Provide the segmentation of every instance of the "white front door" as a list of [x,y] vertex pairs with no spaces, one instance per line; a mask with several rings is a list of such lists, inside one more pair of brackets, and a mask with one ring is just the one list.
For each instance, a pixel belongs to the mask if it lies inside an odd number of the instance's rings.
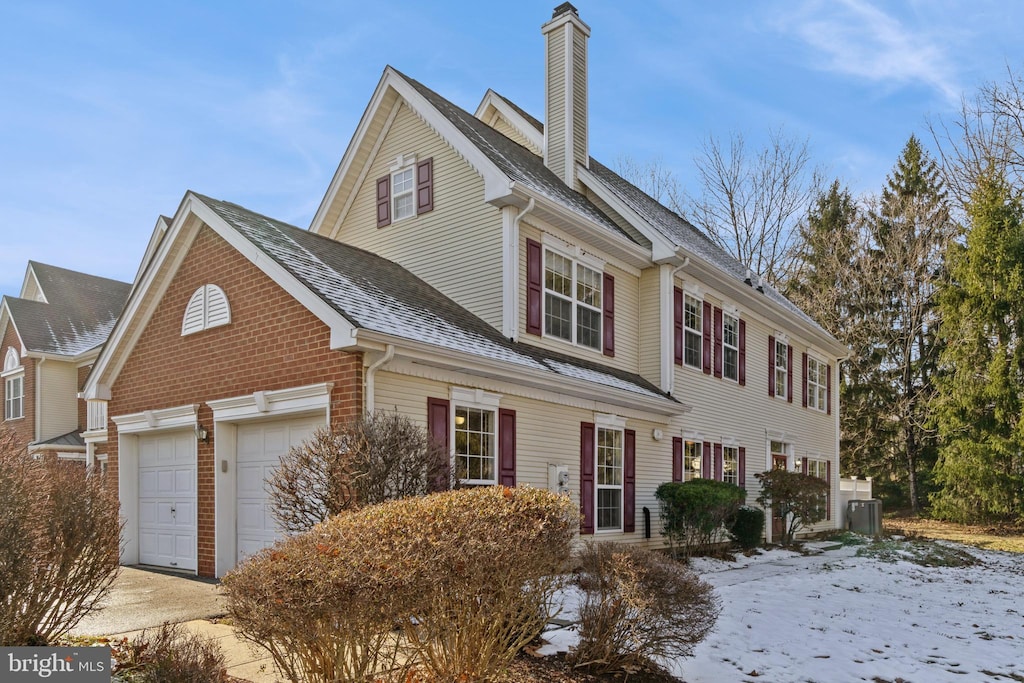
[[238,426],[237,437],[236,486],[237,554],[236,561],[240,562],[249,556],[270,545],[281,536],[270,509],[267,482],[273,474],[281,459],[289,450],[311,437],[316,428],[325,425],[322,418],[302,418],[276,422],[243,424]]
[[139,563],[188,570],[197,570],[196,519],[196,440],[192,430],[161,434],[139,436]]

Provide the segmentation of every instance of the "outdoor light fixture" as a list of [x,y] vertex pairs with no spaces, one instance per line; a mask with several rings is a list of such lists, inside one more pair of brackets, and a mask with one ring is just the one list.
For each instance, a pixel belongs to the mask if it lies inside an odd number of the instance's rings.
[[466,419],[465,417],[461,415],[457,415],[455,418],[455,424],[460,426],[464,424],[465,424]]
[[195,433],[197,440],[204,443],[208,443],[208,430],[201,425],[197,423],[195,429]]

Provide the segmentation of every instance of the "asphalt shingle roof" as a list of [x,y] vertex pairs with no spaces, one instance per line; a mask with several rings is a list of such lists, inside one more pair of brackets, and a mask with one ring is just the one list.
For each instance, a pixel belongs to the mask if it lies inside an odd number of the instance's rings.
[[582,379],[605,387],[625,390],[649,398],[673,399],[639,375],[508,340],[496,329],[397,264],[372,253],[316,234],[253,212],[235,204],[196,195],[228,224],[281,266],[356,327],[502,362],[528,369],[550,372],[554,382],[558,376]]
[[126,301],[131,288],[130,284],[31,261],[30,263],[40,288],[49,303],[13,297],[4,297],[26,350],[32,352],[74,356],[97,347],[106,341]]

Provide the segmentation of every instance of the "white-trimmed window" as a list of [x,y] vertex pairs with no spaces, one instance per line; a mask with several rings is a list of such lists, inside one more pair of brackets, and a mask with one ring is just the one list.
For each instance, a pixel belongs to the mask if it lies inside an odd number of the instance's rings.
[[497,483],[497,410],[500,396],[480,391],[452,387],[451,392],[453,419],[454,464],[456,477],[461,483],[468,485],[493,485]]
[[[828,484],[828,464],[826,460],[814,458],[806,458],[806,474],[816,477],[823,480]],[[827,493],[821,497],[821,505],[827,509],[829,502],[829,494]],[[826,510],[826,517],[828,515]]]
[[183,318],[181,335],[185,336],[205,330],[229,324],[231,320],[230,306],[225,293],[218,285],[208,284],[200,287],[194,292],[187,305]]
[[739,318],[728,313],[723,313],[722,340],[722,350],[723,354],[722,373],[724,378],[734,381],[739,381]]
[[827,408],[827,365],[816,359],[808,357],[807,362],[807,372],[808,406],[819,411],[825,412]]
[[721,478],[724,482],[742,486],[739,480],[739,447],[732,445],[723,445],[722,454],[722,469]]
[[684,440],[683,465],[683,482],[687,481],[703,477],[703,443],[698,440],[688,440]]
[[9,347],[5,355],[3,368],[4,392],[4,420],[24,418],[24,370],[18,352],[13,348]]
[[775,388],[775,396],[782,398],[786,398],[788,389],[788,378],[790,370],[788,359],[788,353],[789,347],[787,342],[777,339],[775,341]]
[[701,300],[687,293],[684,297],[684,314],[683,318],[684,336],[684,353],[683,364],[700,369],[703,365],[702,347],[703,339],[703,329],[702,304]]
[[597,531],[621,530],[623,517],[624,431],[619,428],[598,426],[596,432],[596,527]]
[[602,293],[603,273],[578,261],[549,249],[544,249],[544,334],[597,350],[601,350],[602,338]]
[[415,165],[410,165],[391,173],[391,187],[392,221],[396,221],[416,215],[415,196],[416,183],[415,174]]

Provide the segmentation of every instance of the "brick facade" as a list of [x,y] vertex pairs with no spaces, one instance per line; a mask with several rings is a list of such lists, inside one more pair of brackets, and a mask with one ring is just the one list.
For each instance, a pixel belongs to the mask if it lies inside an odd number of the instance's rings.
[[[212,410],[206,401],[331,381],[330,422],[346,422],[362,413],[363,364],[361,354],[330,350],[330,329],[210,229],[203,226],[113,384],[108,413],[110,417],[189,404],[200,404],[198,419],[210,432],[209,443],[199,443],[197,468],[198,524],[198,573],[203,576],[215,575],[215,520],[214,489],[215,467]],[[231,308],[231,324],[181,337],[182,317],[191,295],[204,284],[216,284],[224,290]],[[109,481],[118,485],[117,431],[112,419],[108,425]]]
[[[19,440],[26,446],[35,439],[35,386],[36,374],[35,370],[36,360],[31,358],[21,358],[24,369],[23,389],[24,393],[24,417],[7,421],[0,422],[2,426],[11,429]],[[3,344],[0,348],[0,368],[9,348],[13,348],[20,353],[21,343],[13,326],[9,323],[3,337]],[[6,382],[0,382],[0,421],[3,416],[2,407],[6,398]]]

